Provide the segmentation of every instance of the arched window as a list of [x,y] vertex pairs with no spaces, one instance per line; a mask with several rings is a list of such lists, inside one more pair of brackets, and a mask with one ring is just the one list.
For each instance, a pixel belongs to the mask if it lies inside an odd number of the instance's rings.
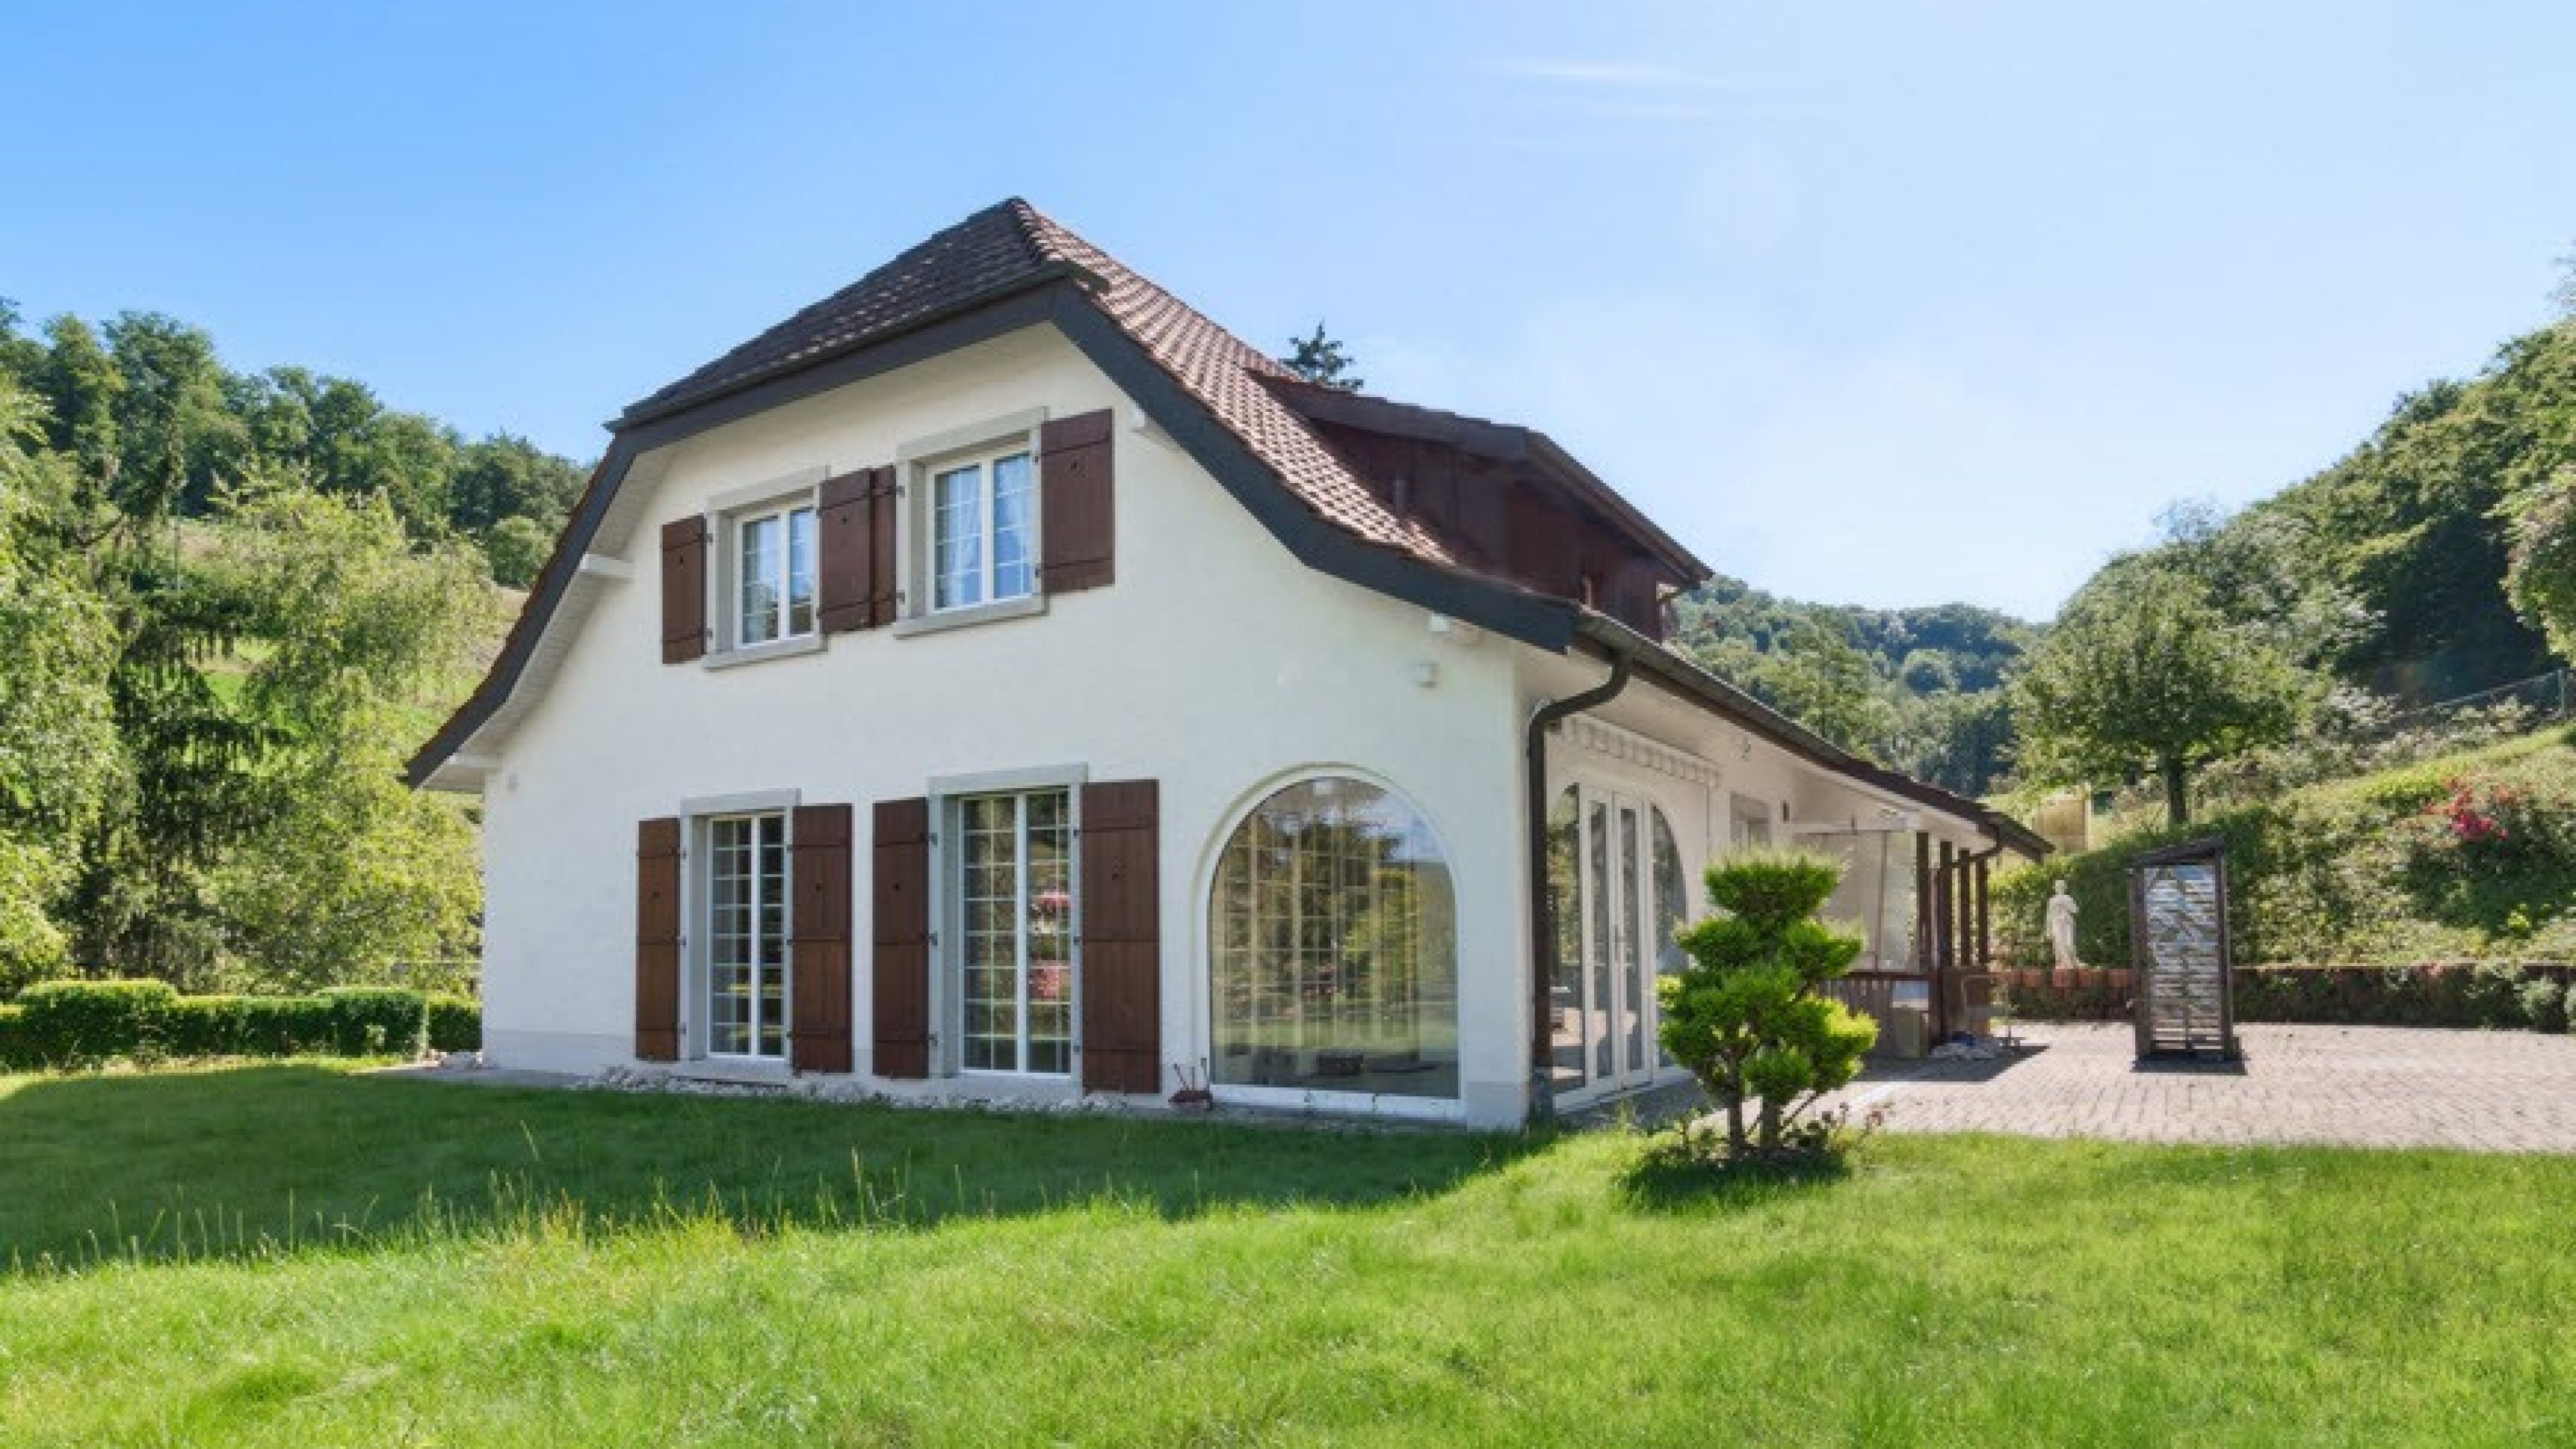
[[1357,778],[1323,777],[1292,784],[1267,798],[1246,817],[1223,848],[1209,905],[1216,1084],[1452,1098],[1458,1090],[1455,907],[1450,871],[1427,825],[1400,797]]

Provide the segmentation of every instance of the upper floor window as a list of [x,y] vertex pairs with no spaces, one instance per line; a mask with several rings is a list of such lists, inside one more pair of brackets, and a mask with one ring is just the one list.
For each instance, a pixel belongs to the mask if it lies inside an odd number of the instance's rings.
[[732,575],[735,592],[734,647],[744,647],[815,634],[817,513],[809,501],[741,513],[731,517]]
[[1025,445],[941,465],[931,469],[933,609],[944,610],[1027,597],[1035,587],[1035,471],[1033,454]]

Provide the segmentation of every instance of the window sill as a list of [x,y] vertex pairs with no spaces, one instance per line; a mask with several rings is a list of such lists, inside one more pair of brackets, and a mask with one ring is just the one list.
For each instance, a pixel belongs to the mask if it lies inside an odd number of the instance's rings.
[[903,638],[1042,614],[1048,609],[1045,594],[1032,594],[1027,596],[919,615],[898,620],[892,627],[894,637]]
[[711,670],[730,668],[780,658],[802,656],[821,652],[825,648],[823,637],[818,633],[712,652],[702,657],[702,667]]

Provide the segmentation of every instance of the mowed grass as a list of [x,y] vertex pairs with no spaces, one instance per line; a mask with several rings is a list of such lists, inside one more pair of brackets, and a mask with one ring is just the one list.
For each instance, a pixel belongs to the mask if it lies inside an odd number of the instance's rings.
[[297,1065],[116,1077],[0,1080],[1,1444],[553,1445],[1336,1444],[2576,1444],[2576,1160],[1882,1136],[1837,1178],[1704,1189],[1637,1173],[1639,1139],[1614,1133],[1546,1139],[1315,1132],[1208,1122],[1006,1116],[452,1086]]

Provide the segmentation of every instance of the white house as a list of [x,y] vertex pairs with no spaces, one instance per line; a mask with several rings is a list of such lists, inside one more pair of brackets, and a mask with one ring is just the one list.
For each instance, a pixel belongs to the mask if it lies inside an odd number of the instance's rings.
[[499,1064],[579,1071],[639,1062],[733,1078],[850,1073],[888,1092],[1042,1099],[1098,1091],[1151,1102],[1204,1082],[1220,1101],[1506,1124],[1657,1081],[1653,984],[1705,863],[1741,841],[1813,836],[1856,860],[1844,904],[1872,921],[1880,996],[1917,992],[1951,1020],[1949,980],[1977,966],[1984,858],[2046,847],[1975,803],[1855,760],[1662,647],[1666,600],[1709,570],[1541,433],[1311,386],[1017,199],[976,214],[629,409],[488,678],[413,762],[416,784],[482,795],[487,866],[486,1047]]

